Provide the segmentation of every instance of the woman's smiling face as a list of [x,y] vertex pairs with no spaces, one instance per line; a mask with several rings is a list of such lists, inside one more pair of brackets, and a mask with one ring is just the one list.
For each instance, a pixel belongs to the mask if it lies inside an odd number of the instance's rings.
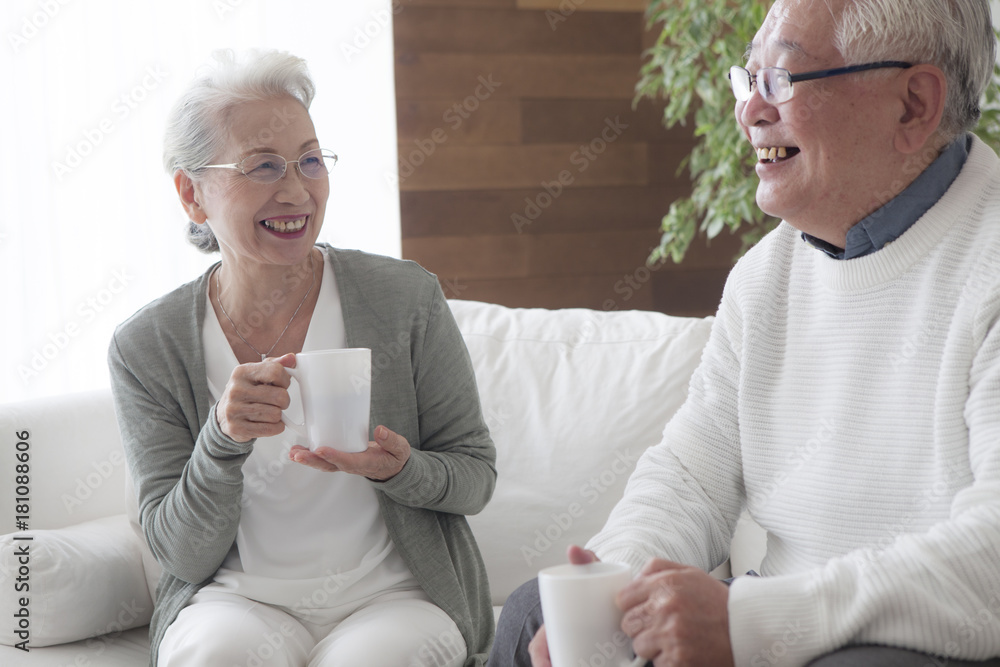
[[[315,179],[303,177],[296,164],[288,164],[284,176],[272,183],[255,182],[236,169],[209,169],[195,184],[195,196],[220,246],[224,260],[248,261],[265,264],[291,265],[301,262],[315,243],[322,226],[329,189],[329,180],[326,176]],[[296,161],[304,152],[320,147],[311,118],[301,103],[289,96],[240,104],[230,109],[223,120],[227,128],[226,145],[213,162],[220,164],[237,163],[254,154],[270,153],[282,156],[287,161]]]

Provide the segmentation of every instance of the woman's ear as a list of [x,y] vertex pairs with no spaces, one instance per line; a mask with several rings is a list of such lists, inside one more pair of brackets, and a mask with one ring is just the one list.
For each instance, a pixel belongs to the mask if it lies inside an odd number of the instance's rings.
[[933,141],[940,128],[947,97],[947,81],[942,71],[934,65],[922,64],[903,70],[901,93],[904,111],[899,120],[895,142],[896,149],[905,154],[913,154],[923,150],[929,141]]
[[174,182],[182,205],[190,220],[197,224],[203,224],[207,219],[207,215],[201,206],[199,201],[201,194],[200,189],[197,185],[186,172],[182,170],[177,170],[174,175]]

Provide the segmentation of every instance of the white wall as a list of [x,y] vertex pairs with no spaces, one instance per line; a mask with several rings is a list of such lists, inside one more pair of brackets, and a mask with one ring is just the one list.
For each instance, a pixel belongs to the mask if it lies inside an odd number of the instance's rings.
[[214,48],[275,47],[306,57],[318,88],[312,112],[322,145],[338,153],[322,240],[394,256],[400,253],[398,193],[387,185],[386,173],[395,174],[396,150],[391,7],[389,0],[340,0],[324,3],[301,0],[4,0],[0,13],[0,89],[5,93],[0,118],[3,156],[0,161],[0,344],[6,358],[0,365],[0,403],[30,397],[107,386],[106,349],[114,327],[147,302],[200,274],[215,259],[198,253],[183,240],[184,216],[160,160],[164,120],[173,101]]

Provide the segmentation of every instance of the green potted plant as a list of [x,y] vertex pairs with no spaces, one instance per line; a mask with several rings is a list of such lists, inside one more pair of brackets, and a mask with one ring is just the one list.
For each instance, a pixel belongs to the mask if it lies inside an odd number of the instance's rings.
[[[692,241],[700,234],[710,240],[725,231],[741,234],[744,252],[779,222],[760,211],[755,202],[757,179],[754,172],[755,158],[733,117],[735,105],[727,76],[731,65],[743,63],[746,49],[762,23],[773,0],[652,0],[647,12],[649,26],[661,29],[656,45],[647,50],[636,89],[636,102],[643,98],[667,100],[663,121],[668,128],[693,120],[696,145],[680,166],[689,170],[694,185],[690,197],[673,202],[661,223],[661,242],[648,259],[652,264],[668,259],[680,263]],[[982,118],[976,133],[997,151],[1000,145],[1000,66],[994,70],[994,83],[988,90]]]

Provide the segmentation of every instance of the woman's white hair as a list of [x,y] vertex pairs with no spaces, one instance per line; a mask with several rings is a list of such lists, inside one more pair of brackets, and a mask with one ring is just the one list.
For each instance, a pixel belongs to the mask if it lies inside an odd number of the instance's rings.
[[[308,110],[313,98],[315,89],[304,60],[288,53],[274,50],[251,50],[239,55],[230,50],[214,51],[211,59],[182,95],[169,114],[164,142],[163,165],[171,176],[181,169],[193,177],[213,161],[224,145],[227,134],[225,124],[226,113],[239,104],[288,96],[295,98]],[[209,226],[190,222],[187,239],[204,252],[218,252],[218,243]]]
[[836,46],[848,65],[887,60],[898,60],[935,65],[942,70],[947,80],[948,93],[940,130],[944,138],[950,140],[975,127],[981,115],[981,99],[992,76],[997,48],[988,0],[854,0],[845,6],[835,33]]

